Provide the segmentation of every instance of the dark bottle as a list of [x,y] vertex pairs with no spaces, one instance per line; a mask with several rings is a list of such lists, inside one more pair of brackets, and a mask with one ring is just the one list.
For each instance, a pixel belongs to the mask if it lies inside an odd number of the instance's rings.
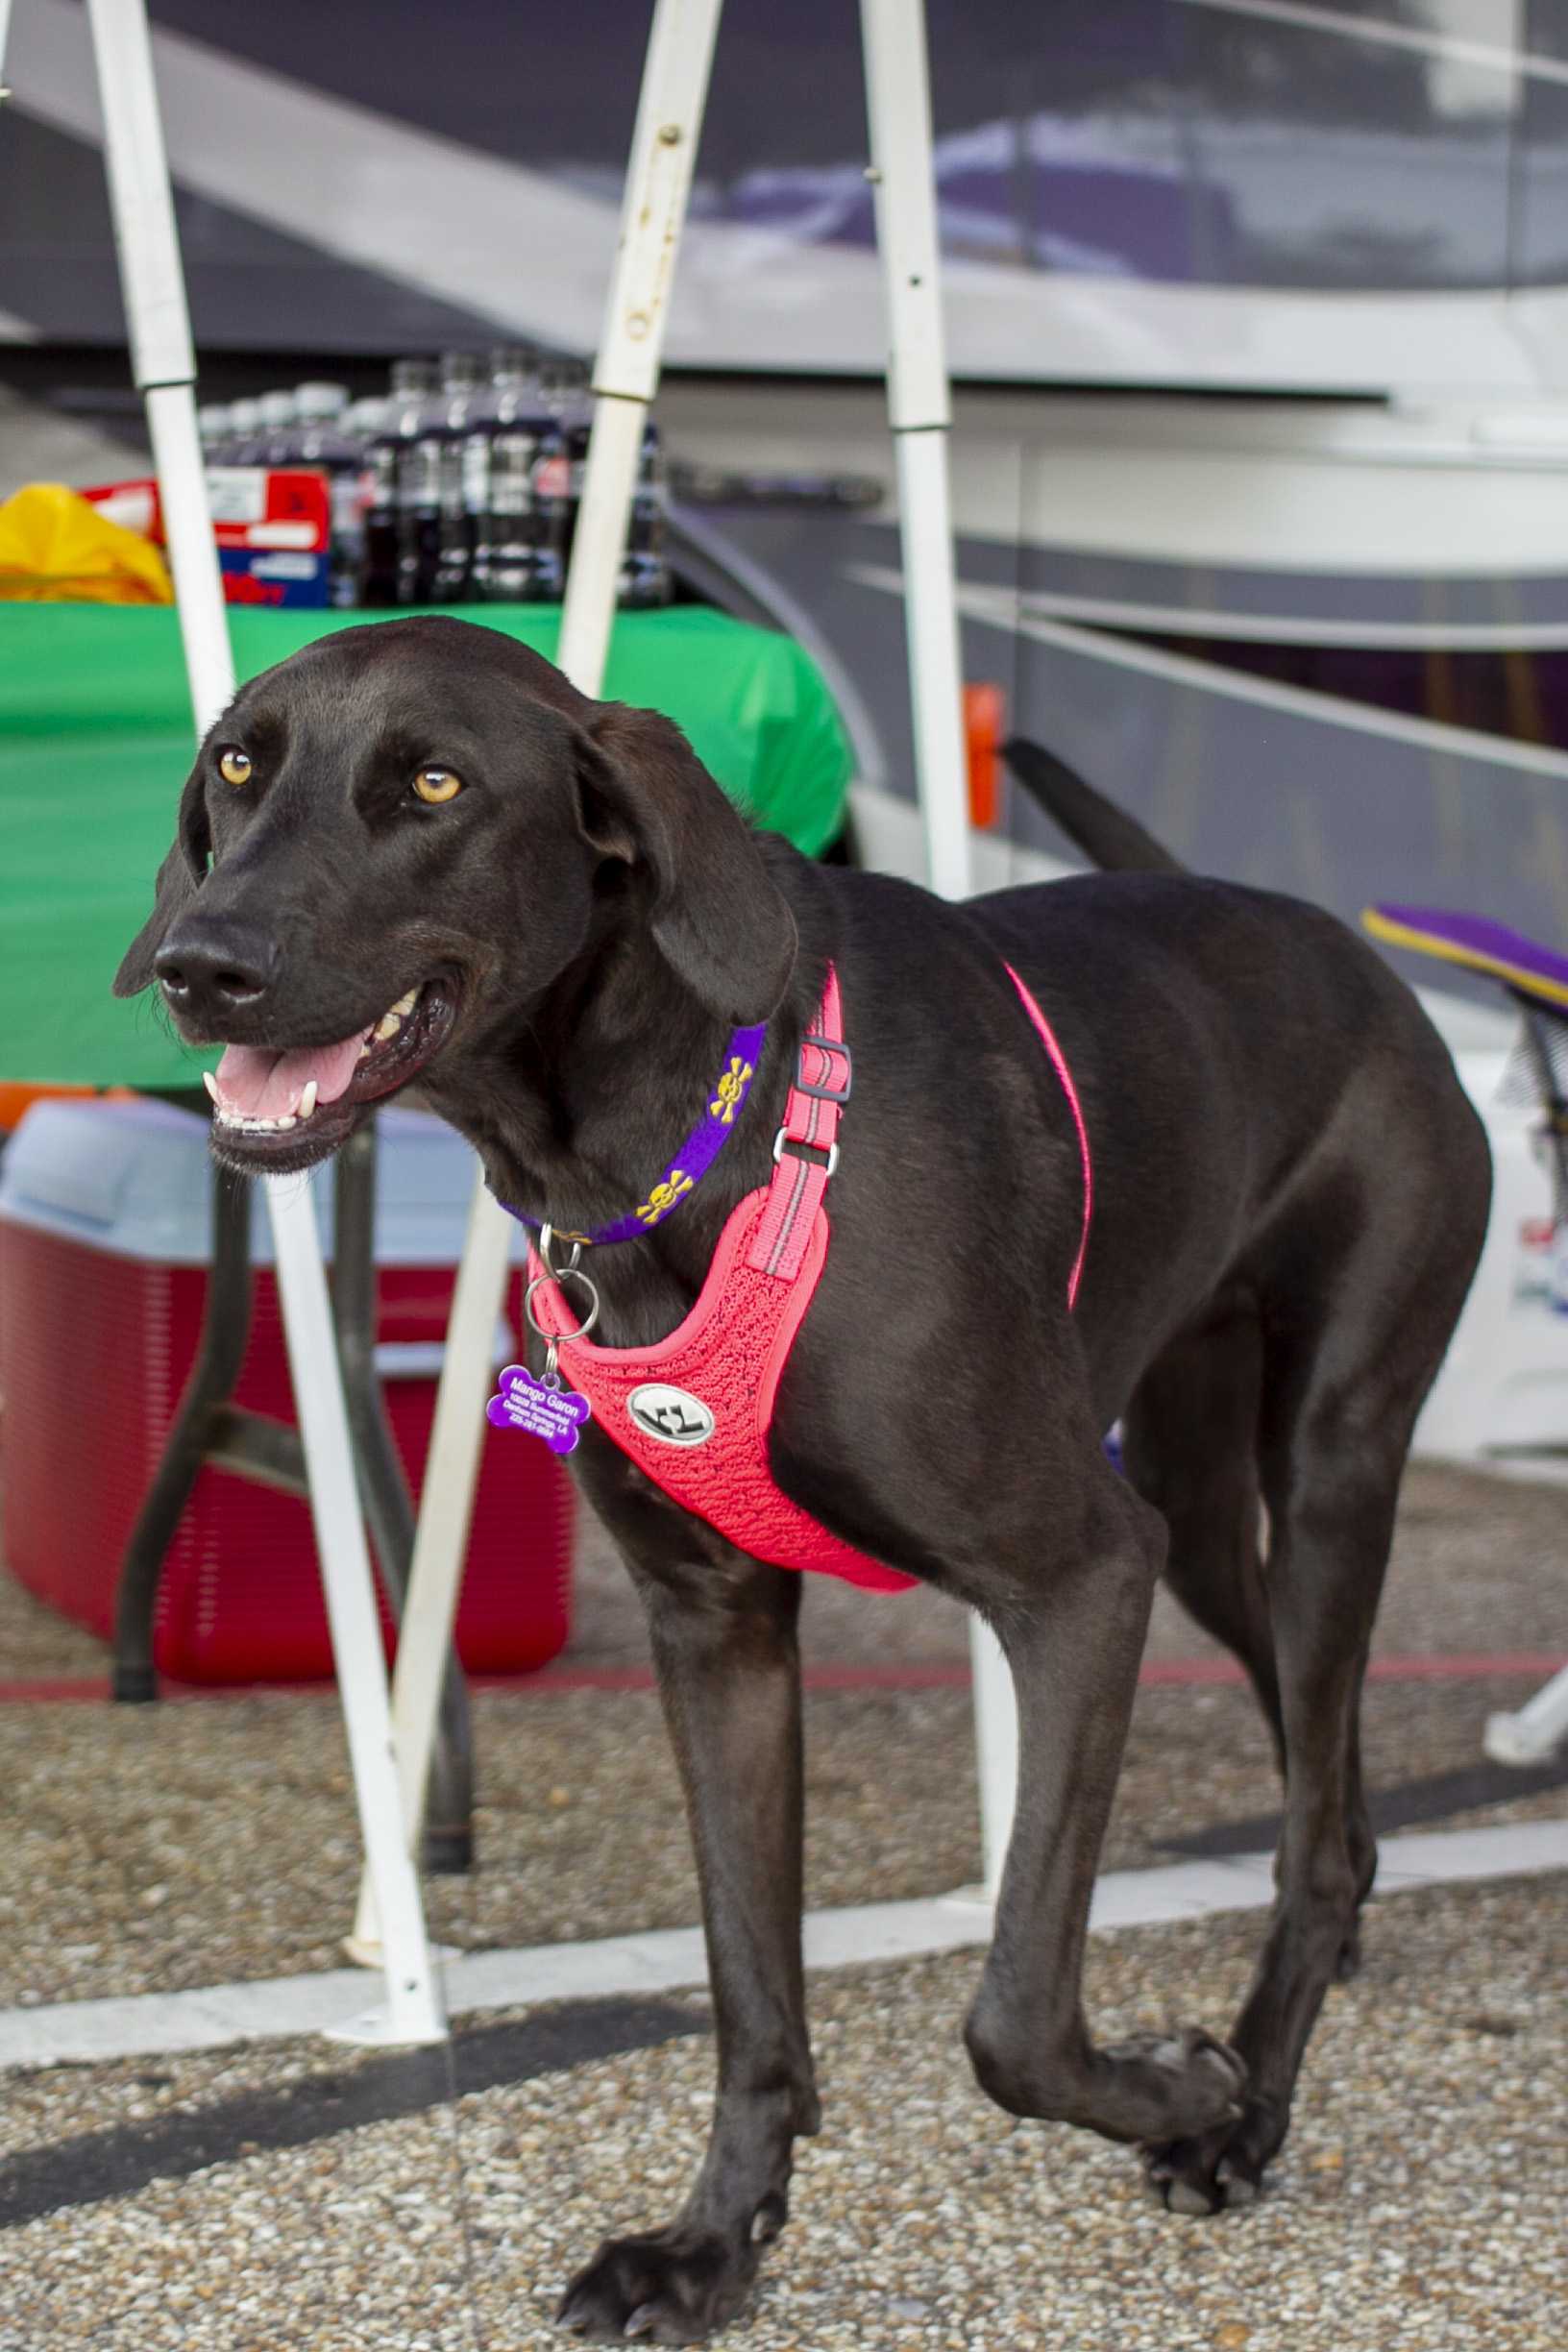
[[228,446],[234,435],[231,408],[226,404],[209,404],[199,406],[197,414],[204,465],[224,464]]
[[592,420],[589,370],[578,360],[562,358],[551,363],[545,377],[546,401],[560,429],[567,467],[566,503],[561,527],[563,580],[569,568],[576,530]]
[[351,453],[352,469],[340,483],[333,481],[334,552],[332,601],[351,607],[361,600],[366,563],[367,519],[371,490],[370,451],[382,429],[388,404],[385,397],[367,397],[352,402],[336,424]]
[[433,364],[425,359],[402,359],[394,364],[380,426],[368,442],[364,454],[361,483],[365,534],[359,601],[368,606],[386,607],[400,601],[401,477],[404,456],[417,426],[423,402],[435,387]]
[[666,470],[660,435],[650,415],[645,429],[618,591],[618,604],[625,609],[647,609],[669,604],[672,594],[672,580],[665,553],[665,520],[667,501]]
[[270,468],[287,467],[295,462],[297,429],[295,395],[280,388],[262,395],[258,403],[260,433],[260,459]]
[[429,598],[440,603],[466,601],[474,592],[471,580],[478,534],[478,512],[470,507],[470,487],[475,469],[471,452],[476,417],[486,405],[486,371],[477,355],[453,352],[442,360],[442,390],[446,405],[441,425],[439,509],[436,566]]
[[485,413],[483,461],[486,473],[482,510],[477,533],[472,576],[476,597],[489,602],[558,600],[564,576],[563,538],[568,483],[564,446],[558,426],[545,405],[529,355],[510,348],[494,354],[491,397]]
[[232,466],[252,466],[262,462],[264,450],[259,401],[241,397],[231,405],[231,436],[225,449],[223,462]]
[[434,362],[423,363],[424,393],[410,406],[398,453],[397,487],[399,528],[398,562],[398,603],[420,604],[431,601],[439,561],[441,462],[446,401],[440,389],[439,371]]
[[348,390],[339,384],[312,380],[296,385],[293,397],[296,424],[292,462],[324,472],[328,478],[330,516],[329,602],[338,609],[355,604],[362,553],[363,530],[360,498],[361,450],[347,427]]

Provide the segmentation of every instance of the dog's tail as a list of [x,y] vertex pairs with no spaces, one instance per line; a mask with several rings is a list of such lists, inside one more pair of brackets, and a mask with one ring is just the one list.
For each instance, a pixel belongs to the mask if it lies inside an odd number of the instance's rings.
[[1003,755],[1014,774],[1061,830],[1101,870],[1188,870],[1159,842],[1046,748],[1027,739],[1016,736],[1003,746]]

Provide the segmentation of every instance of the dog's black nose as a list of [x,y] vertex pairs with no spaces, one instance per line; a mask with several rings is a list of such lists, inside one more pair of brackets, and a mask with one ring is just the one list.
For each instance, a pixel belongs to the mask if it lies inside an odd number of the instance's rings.
[[174,1010],[191,1017],[217,1019],[235,1011],[253,1009],[275,982],[281,958],[277,943],[265,935],[228,920],[177,926],[155,958],[154,969],[164,995]]

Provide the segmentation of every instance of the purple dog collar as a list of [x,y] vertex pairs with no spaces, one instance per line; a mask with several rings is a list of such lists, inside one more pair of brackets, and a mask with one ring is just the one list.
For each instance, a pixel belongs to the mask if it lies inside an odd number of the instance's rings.
[[[719,1155],[747,1098],[761,1057],[768,1025],[764,1023],[733,1031],[723,1068],[706,1094],[703,1115],[635,1211],[591,1233],[574,1232],[555,1224],[553,1232],[563,1241],[600,1246],[639,1237],[652,1230],[689,1194]],[[536,1231],[540,1221],[502,1202],[507,1213]]]

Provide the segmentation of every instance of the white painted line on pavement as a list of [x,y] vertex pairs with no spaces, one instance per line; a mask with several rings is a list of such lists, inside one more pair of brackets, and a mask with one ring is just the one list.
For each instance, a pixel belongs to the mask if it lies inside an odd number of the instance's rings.
[[[184,1991],[0,2011],[0,2068],[97,2062],[213,2047],[338,2028],[363,2011],[374,1978],[351,1969]],[[447,2005],[452,2014],[554,2001],[702,1989],[707,1977],[699,1930],[684,1929],[459,1956],[444,1967]],[[992,1913],[985,1900],[964,1893],[927,1899],[851,1906],[809,1914],[804,1924],[807,1966],[822,1971],[958,1949],[988,1942]],[[1382,1842],[1378,1886],[1381,1894],[1568,1869],[1568,1820],[1397,1836]],[[1103,1874],[1096,1884],[1090,1925],[1098,1933],[1266,1906],[1272,1896],[1271,1856],[1249,1854]]]

